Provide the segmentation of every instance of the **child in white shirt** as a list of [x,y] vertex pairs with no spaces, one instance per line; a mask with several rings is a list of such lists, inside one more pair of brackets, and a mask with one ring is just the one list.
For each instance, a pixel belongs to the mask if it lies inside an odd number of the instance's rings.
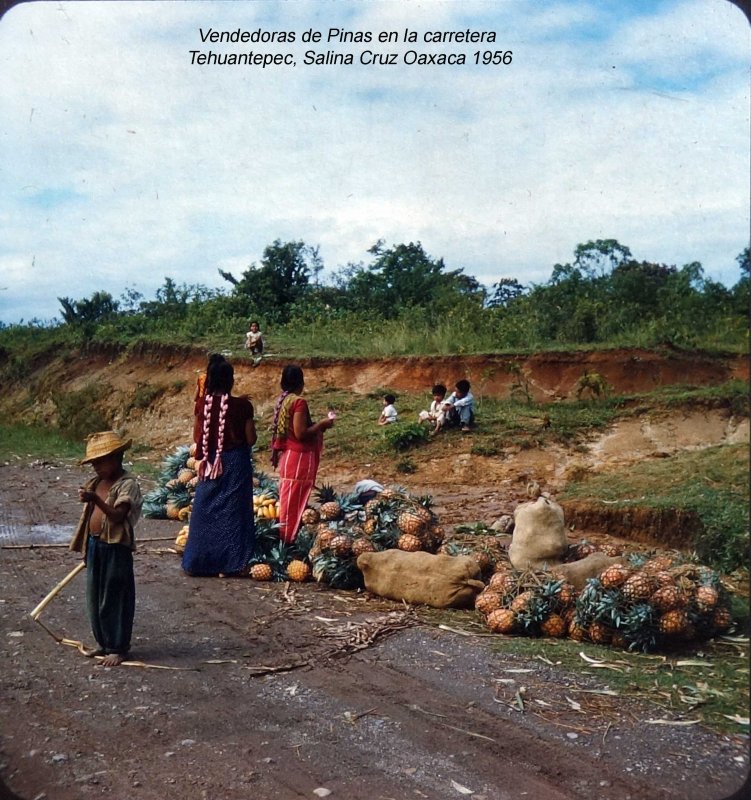
[[378,425],[385,425],[395,423],[398,417],[398,413],[394,404],[396,399],[393,394],[388,394],[383,397],[383,403],[384,407],[378,421]]
[[428,410],[424,410],[419,413],[418,418],[421,422],[427,422],[431,423],[433,427],[431,435],[436,434],[443,426],[445,419],[444,403],[447,390],[445,386],[441,384],[434,385],[431,391],[433,399]]

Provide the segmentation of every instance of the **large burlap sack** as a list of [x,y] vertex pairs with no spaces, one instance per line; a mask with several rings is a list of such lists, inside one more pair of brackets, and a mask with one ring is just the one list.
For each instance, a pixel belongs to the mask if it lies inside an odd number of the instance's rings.
[[584,558],[577,561],[562,564],[555,567],[552,571],[556,578],[561,577],[574,586],[577,591],[583,589],[588,579],[596,577],[609,566],[623,560],[618,557],[611,557],[602,552],[595,552]]
[[357,560],[357,565],[363,574],[366,589],[374,594],[394,600],[403,600],[412,604],[423,604],[439,608],[452,607],[473,607],[476,595],[485,587],[480,577],[480,568],[475,560],[467,556],[436,555],[425,552],[406,552],[396,549],[373,553],[362,553]]
[[539,569],[561,563],[568,544],[565,530],[563,509],[557,504],[546,496],[539,496],[535,501],[524,503],[517,507],[514,513],[514,525],[512,541],[509,550],[509,558],[514,568],[521,571],[529,569]]

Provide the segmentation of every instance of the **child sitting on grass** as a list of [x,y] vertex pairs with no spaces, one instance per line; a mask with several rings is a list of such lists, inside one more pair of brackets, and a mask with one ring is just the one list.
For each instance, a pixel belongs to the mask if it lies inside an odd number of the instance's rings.
[[444,409],[446,413],[446,420],[445,424],[460,425],[462,433],[470,432],[471,426],[474,422],[474,398],[470,390],[470,383],[465,379],[461,379],[455,385],[455,390],[448,398],[444,404]]
[[394,404],[396,399],[396,397],[392,394],[386,394],[383,398],[383,403],[384,407],[378,421],[378,425],[385,425],[395,423],[398,418],[398,413]]
[[433,399],[428,410],[424,410],[419,413],[418,418],[420,422],[429,422],[432,426],[431,435],[438,433],[443,426],[445,419],[445,411],[443,407],[447,390],[445,386],[441,384],[437,384],[433,386],[431,391]]
[[123,441],[114,431],[105,431],[88,436],[85,458],[80,463],[92,465],[95,476],[79,489],[79,500],[85,504],[78,526],[70,545],[71,550],[83,552],[87,570],[87,607],[91,625],[98,647],[87,652],[88,657],[102,656],[101,665],[110,667],[121,664],[129,653],[135,608],[135,583],[133,567],[133,552],[135,548],[134,528],[142,509],[142,495],[136,477],[123,469],[123,455],[133,440]]

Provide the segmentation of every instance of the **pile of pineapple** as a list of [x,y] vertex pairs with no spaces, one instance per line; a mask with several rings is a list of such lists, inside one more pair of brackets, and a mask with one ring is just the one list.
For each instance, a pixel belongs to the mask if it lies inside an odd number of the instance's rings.
[[646,652],[662,649],[681,642],[707,639],[730,628],[732,620],[729,608],[730,598],[718,573],[679,554],[647,554],[635,553],[603,570],[598,577],[589,579],[580,593],[553,572],[516,573],[508,564],[499,563],[487,586],[477,597],[475,608],[483,614],[491,631],[506,634],[560,637]]
[[189,517],[196,485],[198,481],[196,470],[195,449],[195,444],[180,446],[163,461],[157,487],[145,494],[143,505],[143,515],[148,518],[186,521]]
[[411,552],[419,550],[434,552],[442,545],[444,534],[431,507],[432,500],[429,496],[413,497],[402,487],[388,487],[374,499],[362,504],[356,496],[337,493],[331,485],[324,484],[315,491],[315,503],[304,510],[300,529],[294,543],[286,547],[278,538],[278,526],[265,520],[257,520],[257,563],[251,567],[250,576],[262,580],[306,580],[309,576],[338,589],[357,589],[363,586],[362,575],[355,563],[361,553],[396,548]]

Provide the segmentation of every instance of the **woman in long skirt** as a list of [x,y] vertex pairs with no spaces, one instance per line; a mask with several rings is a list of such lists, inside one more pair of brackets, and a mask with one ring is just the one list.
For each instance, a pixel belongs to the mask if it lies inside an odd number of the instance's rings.
[[272,435],[272,465],[279,470],[279,519],[281,540],[286,543],[293,542],[297,534],[302,515],[314,485],[321,454],[324,431],[332,427],[334,414],[316,423],[312,422],[307,402],[301,395],[304,389],[304,377],[302,369],[297,365],[289,365],[282,371],[281,382],[282,393],[276,402]]
[[256,440],[253,406],[248,399],[231,395],[235,372],[227,361],[212,363],[207,374],[205,395],[197,400],[194,428],[198,479],[190,520],[188,540],[182,562],[184,571],[194,576],[235,575],[243,573],[252,557],[255,541],[251,449]]

